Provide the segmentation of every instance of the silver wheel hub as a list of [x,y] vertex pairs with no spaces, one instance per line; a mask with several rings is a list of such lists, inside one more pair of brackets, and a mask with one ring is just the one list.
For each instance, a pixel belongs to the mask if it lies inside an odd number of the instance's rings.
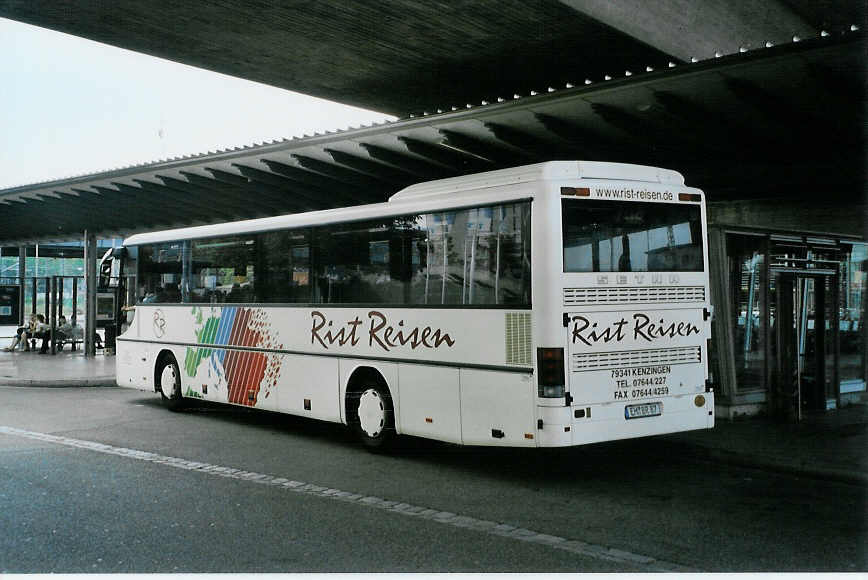
[[174,365],[169,364],[162,371],[160,379],[160,389],[164,396],[171,399],[175,396],[176,375],[174,369]]
[[385,405],[380,395],[375,389],[368,389],[360,395],[359,402],[358,414],[361,430],[369,437],[376,437],[385,429],[386,415]]

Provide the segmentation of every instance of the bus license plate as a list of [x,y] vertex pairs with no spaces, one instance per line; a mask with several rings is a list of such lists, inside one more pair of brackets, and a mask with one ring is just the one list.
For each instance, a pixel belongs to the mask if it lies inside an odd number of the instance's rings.
[[625,420],[648,417],[659,416],[662,414],[662,402],[655,402],[632,405],[625,406]]

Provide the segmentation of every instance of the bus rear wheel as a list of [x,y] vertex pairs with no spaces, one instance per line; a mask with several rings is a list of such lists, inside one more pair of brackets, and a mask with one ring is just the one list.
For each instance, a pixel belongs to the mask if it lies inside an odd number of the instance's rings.
[[183,408],[184,401],[181,392],[181,384],[179,367],[173,355],[167,354],[161,358],[155,374],[157,381],[157,386],[160,392],[164,406],[173,412]]
[[378,384],[366,384],[358,394],[358,403],[355,408],[355,420],[353,424],[357,435],[359,439],[365,447],[371,450],[383,450],[389,447],[395,438],[394,415],[393,408],[388,389]]

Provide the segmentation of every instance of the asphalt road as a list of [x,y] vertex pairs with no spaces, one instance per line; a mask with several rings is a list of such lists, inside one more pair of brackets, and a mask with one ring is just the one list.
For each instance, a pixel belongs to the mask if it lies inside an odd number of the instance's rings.
[[654,438],[559,450],[465,448],[408,438],[390,455],[373,455],[360,448],[342,426],[206,404],[175,414],[162,409],[158,395],[116,388],[0,388],[0,572],[394,572],[866,571],[866,488],[715,464],[688,457]]

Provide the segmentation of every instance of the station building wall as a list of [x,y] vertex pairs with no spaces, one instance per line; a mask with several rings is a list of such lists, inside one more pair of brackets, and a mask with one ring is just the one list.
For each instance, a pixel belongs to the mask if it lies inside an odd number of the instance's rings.
[[[820,198],[811,200],[776,199],[709,202],[708,209],[712,303],[715,307],[711,364],[719,418],[734,418],[742,415],[765,414],[794,417],[798,411],[792,407],[814,410],[830,409],[868,399],[866,395],[866,319],[868,246],[866,232],[866,205],[863,199],[852,203],[830,203]],[[786,340],[780,320],[795,326],[792,349],[784,353]],[[795,301],[784,301],[782,289],[794,292]],[[784,307],[795,313],[795,322],[777,309]],[[797,379],[786,378],[798,371]],[[827,328],[822,333],[817,323]],[[812,385],[811,380],[826,383]]]

